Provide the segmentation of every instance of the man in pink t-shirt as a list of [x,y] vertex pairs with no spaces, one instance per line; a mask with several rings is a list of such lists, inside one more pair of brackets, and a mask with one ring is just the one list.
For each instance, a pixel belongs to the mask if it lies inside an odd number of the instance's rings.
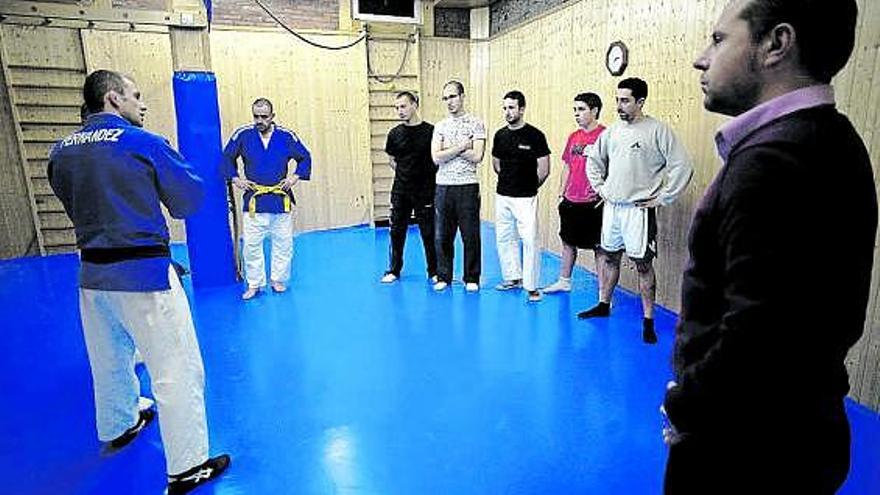
[[577,257],[578,249],[590,249],[594,251],[596,269],[601,270],[603,253],[598,247],[601,230],[602,214],[601,199],[591,186],[585,171],[587,151],[597,140],[605,128],[598,121],[602,105],[600,97],[593,93],[580,93],[574,99],[574,111],[575,119],[579,127],[569,137],[562,156],[564,168],[560,201],[558,208],[560,217],[560,230],[559,234],[563,244],[561,266],[558,280],[544,289],[545,293],[569,292],[571,288],[571,273]]

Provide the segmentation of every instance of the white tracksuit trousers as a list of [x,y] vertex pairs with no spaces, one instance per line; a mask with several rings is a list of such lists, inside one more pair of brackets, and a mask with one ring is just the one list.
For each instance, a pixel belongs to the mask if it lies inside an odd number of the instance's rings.
[[[496,216],[496,244],[503,278],[508,281],[522,279],[524,289],[531,291],[537,289],[537,285],[540,278],[540,253],[538,243],[538,231],[537,226],[538,200],[537,196],[529,197],[510,197],[496,194],[495,210]],[[522,263],[520,256],[520,240],[522,244]]]

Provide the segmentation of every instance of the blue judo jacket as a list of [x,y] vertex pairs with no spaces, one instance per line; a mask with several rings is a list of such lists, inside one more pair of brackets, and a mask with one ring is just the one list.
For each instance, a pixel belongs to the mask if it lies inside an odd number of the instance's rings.
[[[263,186],[274,186],[287,176],[290,159],[296,162],[295,174],[302,180],[311,180],[311,154],[304,144],[294,132],[276,124],[267,147],[263,143],[259,131],[251,124],[239,128],[233,133],[223,151],[224,164],[226,179],[238,176],[237,158],[241,157],[244,165],[244,173],[247,179]],[[255,211],[262,213],[280,213],[285,211],[283,197],[277,194],[257,195],[255,203]],[[253,191],[245,191],[243,198],[243,210],[248,211]],[[287,196],[294,202],[292,191],[287,191]]]
[[83,259],[80,275],[80,286],[89,289],[144,292],[170,289],[169,272],[170,257],[167,253],[169,233],[160,205],[164,204],[173,218],[183,218],[197,211],[204,196],[202,181],[179,153],[162,137],[135,126],[120,116],[108,112],[90,115],[82,129],[60,140],[50,152],[48,174],[51,187],[62,203],[75,228],[77,247],[81,250]]

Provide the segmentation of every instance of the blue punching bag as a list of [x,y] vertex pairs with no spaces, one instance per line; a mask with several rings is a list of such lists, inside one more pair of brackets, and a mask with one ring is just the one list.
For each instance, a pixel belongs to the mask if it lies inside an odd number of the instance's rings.
[[236,272],[229,223],[228,203],[222,164],[221,136],[216,79],[212,72],[175,72],[173,82],[179,148],[181,153],[194,168],[199,176],[204,180],[205,196],[204,204],[197,213],[186,219],[187,244],[193,283],[194,287],[211,287],[236,283]]

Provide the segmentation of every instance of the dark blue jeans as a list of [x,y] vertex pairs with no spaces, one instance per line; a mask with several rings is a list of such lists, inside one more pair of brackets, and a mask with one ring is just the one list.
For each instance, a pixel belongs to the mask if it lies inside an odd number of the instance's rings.
[[464,274],[463,279],[465,283],[479,283],[481,270],[480,207],[479,184],[468,184],[466,185],[437,185],[435,194],[436,230],[436,249],[438,262],[437,273],[439,280],[450,283],[452,279],[454,252],[454,245],[456,230],[460,231],[464,247]]

